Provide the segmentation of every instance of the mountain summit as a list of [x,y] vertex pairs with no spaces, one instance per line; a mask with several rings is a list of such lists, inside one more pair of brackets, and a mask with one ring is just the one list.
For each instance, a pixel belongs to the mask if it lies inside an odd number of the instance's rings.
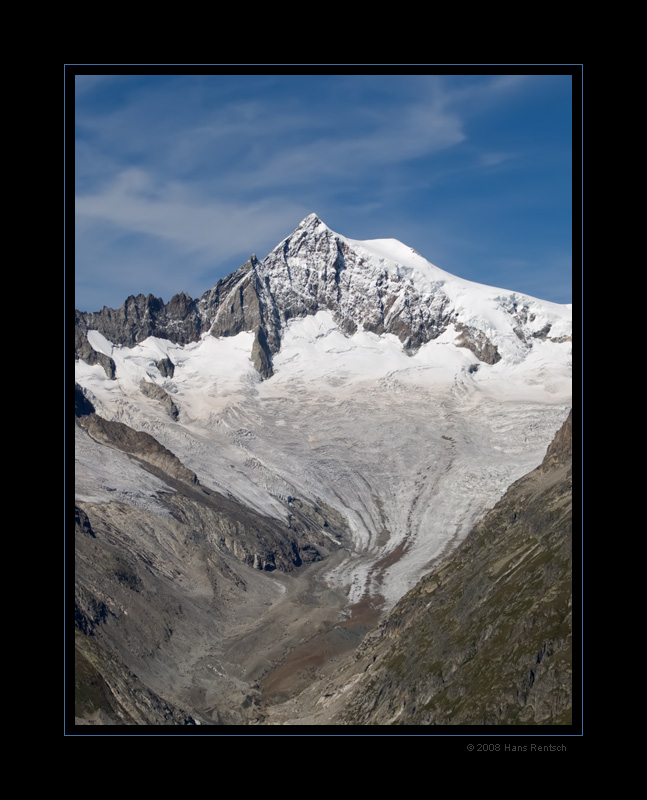
[[89,363],[96,363],[96,355],[87,343],[87,330],[96,330],[114,344],[132,346],[153,335],[181,344],[196,341],[206,332],[217,338],[234,336],[243,331],[254,333],[252,359],[260,375],[266,378],[273,374],[273,358],[279,351],[289,321],[329,311],[336,326],[348,337],[359,331],[395,335],[407,352],[414,353],[424,344],[441,337],[471,351],[481,363],[494,364],[506,355],[515,362],[525,360],[535,340],[562,342],[570,335],[570,308],[512,292],[485,286],[457,278],[430,263],[411,248],[393,239],[355,241],[333,232],[313,213],[304,218],[292,233],[260,261],[253,254],[246,263],[195,301],[183,293],[175,296],[167,304],[151,295],[128,298],[120,310],[105,309],[96,313],[77,313],[76,356]]

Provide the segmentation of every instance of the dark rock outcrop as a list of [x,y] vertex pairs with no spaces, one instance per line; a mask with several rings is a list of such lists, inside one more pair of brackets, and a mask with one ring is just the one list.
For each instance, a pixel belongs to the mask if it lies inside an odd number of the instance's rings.
[[457,323],[455,327],[460,334],[459,338],[456,341],[456,346],[467,348],[481,361],[487,364],[492,365],[500,361],[501,357],[497,348],[482,331]]
[[93,538],[96,538],[87,515],[84,511],[77,506],[75,506],[75,531],[80,532]]
[[180,344],[184,344],[198,340],[203,329],[203,321],[195,302],[186,293],[178,293],[166,304],[151,294],[145,295],[129,296],[118,310],[105,307],[100,312],[76,312],[77,328],[85,333],[89,330],[96,330],[113,344],[132,347],[150,336],[157,336]]
[[175,366],[169,357],[158,360],[156,363],[156,365],[161,375],[166,378],[173,378],[175,370]]
[[320,548],[326,546],[326,540],[319,527],[302,520],[292,521],[289,527],[284,523],[264,516],[204,487],[195,490],[166,495],[163,499],[175,518],[191,529],[205,532],[206,539],[212,546],[230,553],[239,561],[257,570],[291,572],[304,564],[322,560]]
[[273,374],[272,358],[266,334],[263,328],[259,326],[256,332],[252,350],[252,361],[259,374],[265,379],[270,378]]
[[166,412],[172,419],[177,420],[179,415],[179,411],[172,399],[164,389],[156,384],[142,379],[140,383],[140,390],[144,395],[160,402]]
[[108,378],[112,380],[116,378],[116,366],[114,360],[108,356],[95,350],[87,339],[86,330],[81,321],[81,312],[76,311],[77,322],[75,328],[75,353],[76,357],[91,366],[98,364],[102,366]]
[[198,484],[197,476],[183,465],[178,458],[149,434],[135,430],[124,424],[116,421],[109,421],[96,414],[92,414],[81,420],[81,424],[92,438],[101,443],[114,447],[119,450],[135,457],[146,464],[167,474],[180,481],[192,484]]
[[542,470],[548,470],[551,468],[567,462],[572,458],[572,411],[558,432],[549,446],[541,466]]
[[82,388],[77,384],[75,384],[75,416],[77,417],[86,416],[95,412],[94,406],[84,393]]
[[215,289],[215,301],[213,305],[215,311],[210,332],[215,338],[233,336],[243,331],[249,331],[257,329],[263,322],[263,318],[258,291],[258,278],[255,271],[256,260],[252,257],[249,261],[230,276],[229,280],[219,281]]
[[254,366],[263,378],[269,378],[273,375],[272,354],[278,352],[280,345],[280,323],[276,307],[271,302],[271,297],[267,291],[263,291],[257,269],[259,262],[253,254],[249,261],[225,281],[219,281],[214,290],[203,297],[203,306],[214,309],[210,333],[217,338],[235,335],[243,331],[255,331],[255,336],[251,356]]

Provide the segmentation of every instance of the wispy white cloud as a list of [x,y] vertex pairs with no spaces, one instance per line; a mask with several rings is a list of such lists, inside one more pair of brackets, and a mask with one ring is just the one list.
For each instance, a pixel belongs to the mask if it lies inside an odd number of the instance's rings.
[[374,111],[368,118],[348,112],[348,119],[345,126],[322,132],[305,117],[295,141],[288,146],[278,146],[276,141],[270,143],[261,163],[250,165],[244,176],[246,183],[255,189],[277,184],[305,184],[317,180],[344,180],[348,182],[375,179],[381,168],[400,164],[450,148],[464,141],[465,136],[459,116],[446,110],[442,105],[417,101]]
[[249,242],[251,229],[263,236],[265,231],[274,229],[297,211],[298,205],[288,203],[274,204],[268,199],[241,205],[212,198],[197,198],[185,184],[173,182],[161,185],[146,170],[131,168],[122,172],[102,190],[92,194],[81,195],[76,198],[75,209],[78,216],[102,221],[135,233],[160,238],[171,242],[178,250],[188,253],[206,252],[211,256],[226,256],[243,249]]
[[338,100],[334,95],[324,98],[302,96],[294,99],[287,90],[285,96],[243,100],[233,99],[210,110],[210,96],[183,95],[182,84],[163,93],[155,88],[142,96],[140,91],[133,91],[118,108],[105,112],[79,110],[77,123],[98,148],[134,158],[141,165],[146,165],[154,156],[157,168],[188,173],[196,180],[196,167],[202,167],[205,181],[217,172],[219,181],[229,190],[251,191],[281,182],[292,184],[344,175],[353,180],[364,178],[364,172],[388,164],[397,164],[451,147],[463,141],[465,136],[459,114],[449,110],[443,97],[390,95],[382,108],[378,103],[370,110]]
[[517,155],[513,153],[483,152],[477,157],[478,164],[485,167],[497,166],[517,157]]

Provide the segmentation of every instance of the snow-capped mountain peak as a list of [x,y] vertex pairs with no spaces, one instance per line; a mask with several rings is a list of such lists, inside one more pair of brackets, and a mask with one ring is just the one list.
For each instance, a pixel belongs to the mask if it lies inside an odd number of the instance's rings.
[[[255,256],[196,300],[178,295],[166,304],[150,295],[128,298],[121,310],[76,315],[77,381],[86,399],[105,417],[151,433],[206,484],[267,515],[284,518],[289,497],[304,497],[316,505],[320,500],[347,516],[355,547],[384,555],[381,542],[390,530],[390,547],[406,540],[416,569],[430,560],[514,479],[538,463],[571,402],[571,309],[507,290],[482,285],[451,276],[396,239],[353,240],[332,231],[313,213],[262,260]],[[370,572],[368,562],[362,580],[353,572],[353,596],[358,599]],[[395,598],[403,582],[394,569],[388,597]],[[104,498],[101,477],[83,495]],[[457,493],[475,497],[466,513],[457,499]],[[417,498],[426,491],[434,517]]]
[[301,220],[295,229],[295,233],[298,230],[308,230],[313,231],[318,228],[320,228],[328,230],[328,228],[322,220],[318,216],[316,213],[312,212]]
[[478,284],[456,277],[436,266],[408,246],[394,239],[354,240],[332,231],[314,212],[305,217],[293,232],[260,261],[254,256],[237,271],[219,282],[196,302],[180,294],[165,305],[151,296],[127,299],[121,313],[78,314],[77,353],[93,354],[83,338],[88,330],[96,330],[115,344],[133,344],[153,334],[184,344],[208,333],[217,338],[230,337],[245,331],[254,334],[252,359],[259,373],[266,379],[273,375],[273,363],[290,324],[323,311],[329,312],[335,325],[347,338],[363,331],[379,336],[395,335],[406,353],[414,354],[425,344],[435,340],[469,350],[482,364],[495,365],[502,359],[512,364],[524,362],[538,342],[565,342],[571,334],[571,307],[554,304],[511,291]]
[[268,339],[273,353],[278,350],[283,330],[289,320],[328,309],[341,330],[349,336],[361,329],[380,335],[390,333],[400,340],[407,351],[416,352],[422,345],[443,335],[451,328],[459,340],[486,363],[496,363],[507,349],[511,357],[520,359],[523,349],[530,350],[533,338],[570,336],[570,309],[529,297],[460,279],[437,267],[411,248],[394,239],[353,240],[332,231],[315,214],[311,214],[263,260],[254,264],[268,326]]

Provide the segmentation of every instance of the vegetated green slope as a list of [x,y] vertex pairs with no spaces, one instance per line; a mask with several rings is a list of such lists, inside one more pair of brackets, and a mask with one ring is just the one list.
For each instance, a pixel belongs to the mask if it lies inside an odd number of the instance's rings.
[[459,549],[439,565],[396,605],[381,627],[379,636],[364,644],[363,656],[370,663],[344,714],[344,724],[447,725],[569,725],[572,721],[572,472],[571,419],[570,415],[548,452],[541,466],[514,484],[490,513],[476,526]]

